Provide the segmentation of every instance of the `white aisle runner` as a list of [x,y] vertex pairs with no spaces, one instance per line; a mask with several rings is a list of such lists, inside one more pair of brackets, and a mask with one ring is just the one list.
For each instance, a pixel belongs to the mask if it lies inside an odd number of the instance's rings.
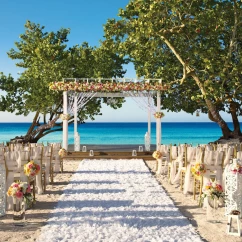
[[180,241],[202,241],[188,221],[178,210],[162,188],[152,176],[143,161],[139,159],[134,159],[130,160],[85,160],[81,162],[78,169],[72,178],[72,181],[66,187],[59,201],[52,218],[49,219],[47,224],[42,229],[40,236],[37,241],[46,242],[63,241],[90,242],[117,242]]

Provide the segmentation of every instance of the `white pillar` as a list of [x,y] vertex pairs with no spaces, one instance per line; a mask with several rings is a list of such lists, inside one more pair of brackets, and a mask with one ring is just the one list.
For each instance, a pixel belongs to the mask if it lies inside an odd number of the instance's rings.
[[78,133],[77,126],[77,113],[78,109],[77,104],[77,93],[73,94],[75,95],[74,98],[74,151],[80,151],[80,137]]
[[75,95],[74,98],[74,137],[77,133],[77,93],[73,94]]
[[149,141],[150,145],[151,143],[151,112],[150,101],[150,97],[148,97],[148,127]]
[[[63,120],[63,148],[67,150],[68,150],[68,120]],[[67,112],[68,106],[67,95],[67,91],[64,91],[63,94],[63,114],[68,114],[68,110]]]
[[[156,118],[156,149],[158,149],[158,148],[161,143],[161,120],[160,118]],[[161,103],[160,97],[160,93],[161,92],[157,91],[157,112],[160,112],[160,101]]]

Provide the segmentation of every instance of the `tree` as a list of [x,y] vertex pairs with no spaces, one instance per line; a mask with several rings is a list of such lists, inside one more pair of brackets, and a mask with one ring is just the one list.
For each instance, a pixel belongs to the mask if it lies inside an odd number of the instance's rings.
[[[68,77],[72,78],[109,76],[114,77],[121,77],[125,72],[122,67],[125,62],[122,58],[102,48],[91,47],[86,43],[67,48],[66,42],[68,42],[67,36],[71,31],[68,29],[61,29],[56,32],[44,32],[44,26],[27,21],[25,25],[25,33],[20,35],[20,41],[15,43],[17,49],[12,49],[7,53],[11,59],[18,60],[17,66],[24,69],[17,81],[11,75],[7,76],[2,73],[0,75],[0,88],[6,93],[0,97],[0,111],[16,112],[17,115],[23,115],[27,116],[30,112],[35,112],[35,116],[31,125],[23,141],[26,142],[36,142],[41,138],[46,135],[53,132],[62,130],[62,123],[56,123],[62,111],[62,104],[63,100],[62,93],[57,93],[49,90],[49,83],[55,81],[60,81],[64,78]],[[79,122],[83,122],[88,118],[94,119],[95,115],[101,115],[100,111],[102,98],[94,98],[85,105],[78,113]],[[113,108],[121,107],[124,99],[120,98],[116,103],[111,103]],[[43,114],[43,125],[40,124],[40,118]],[[73,117],[70,118],[69,123],[73,122]],[[108,102],[106,97],[103,101]]]
[[[224,138],[240,137],[241,133],[238,116],[242,114],[241,103],[242,99],[241,74],[242,70],[241,47],[242,27],[241,23],[242,17],[242,1],[202,0],[191,1],[177,0],[131,0],[125,9],[119,11],[120,20],[110,19],[105,26],[105,35],[106,39],[102,45],[107,47],[112,45],[120,56],[127,56],[134,63],[138,76],[162,78],[164,82],[170,83],[170,90],[163,95],[162,108],[174,111],[182,110],[191,113],[198,109],[208,114],[209,118],[220,126]],[[233,132],[221,116],[219,111],[225,111],[231,114],[234,127]]]

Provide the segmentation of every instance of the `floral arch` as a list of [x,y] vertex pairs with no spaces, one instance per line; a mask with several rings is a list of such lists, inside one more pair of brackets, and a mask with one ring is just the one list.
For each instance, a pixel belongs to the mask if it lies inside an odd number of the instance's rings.
[[[77,113],[79,105],[85,105],[87,101],[94,97],[133,97],[140,96],[141,92],[143,97],[147,97],[157,95],[157,101],[155,117],[156,117],[156,146],[158,147],[161,142],[161,122],[162,114],[160,111],[160,92],[166,90],[170,87],[164,83],[164,86],[161,79],[151,79],[117,78],[65,78],[60,82],[54,82],[50,83],[49,89],[54,91],[63,92],[63,117],[66,117],[68,116],[68,95],[73,98],[74,127],[75,146],[75,151],[78,151],[78,146],[80,149],[80,143],[77,142],[80,138],[77,132]],[[68,149],[68,118],[63,118],[63,144],[63,148]],[[77,97],[77,93],[81,93],[86,97],[84,102],[78,104]],[[149,113],[148,123],[148,137],[149,143],[150,141],[150,115]],[[148,144],[144,145],[149,148],[150,143]]]

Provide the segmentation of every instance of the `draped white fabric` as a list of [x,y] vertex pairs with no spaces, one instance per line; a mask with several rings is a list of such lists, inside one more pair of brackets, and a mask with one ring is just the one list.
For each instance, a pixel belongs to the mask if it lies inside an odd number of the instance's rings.
[[45,175],[46,183],[47,184],[49,184],[50,167],[51,163],[51,146],[46,146],[44,147],[43,148],[43,152],[42,163],[45,167],[46,177]]
[[56,173],[60,171],[60,161],[61,163],[60,159],[61,159],[58,153],[61,148],[61,143],[52,143],[52,163],[54,171],[55,173],[56,171]]
[[169,181],[173,181],[173,180],[175,177],[176,171],[175,162],[174,162],[177,158],[178,147],[176,146],[171,146],[170,153],[170,159],[168,165],[170,168],[170,177],[168,177]]
[[203,186],[205,186],[210,179],[211,174],[212,175],[214,175],[217,181],[221,184],[222,184],[222,167],[224,151],[211,151],[205,150],[204,157],[204,163],[206,167],[206,172],[204,175]]
[[176,174],[176,170],[174,166],[174,162],[177,158],[177,154],[178,150],[177,151],[177,146],[171,146],[170,151],[170,157],[166,157],[169,159],[167,159],[169,163],[168,164],[168,165],[170,169],[170,177],[167,178],[171,181],[173,181],[173,178],[174,180]]
[[202,160],[202,149],[199,147],[187,147],[187,168],[185,174],[184,188],[183,193],[186,194],[192,191],[193,185],[191,170],[192,165],[193,165],[197,162],[201,162]]
[[[5,155],[6,167],[7,171],[6,184],[6,191],[14,181],[14,177],[16,173],[19,173],[19,164],[17,161],[17,159],[20,160],[19,157],[19,151],[8,151],[10,152],[5,152],[4,157]],[[12,197],[8,197],[7,195],[7,210],[11,210],[13,207],[13,202]]]
[[42,177],[42,153],[43,147],[41,146],[36,146],[31,149],[31,157],[40,167],[40,171],[36,176],[36,184],[37,192],[38,194],[42,194],[43,192],[41,177]]
[[[186,147],[185,145],[179,145],[178,148],[178,155],[176,159],[173,163],[173,168],[172,166],[173,172],[171,172],[171,174],[173,173],[174,175],[174,177],[173,180],[171,176],[171,183],[174,184],[179,184],[180,179],[181,171],[183,167],[184,161],[184,155]],[[177,171],[177,167],[178,165],[178,169]]]
[[238,151],[237,154],[237,160],[238,158],[241,162],[242,160],[242,151]]
[[166,174],[168,169],[168,164],[167,157],[169,157],[169,145],[160,145],[158,149],[162,154],[162,157],[159,159],[157,159],[158,164],[158,168],[157,169],[156,174]]
[[20,180],[24,182],[27,182],[28,181],[28,177],[24,174],[24,165],[28,163],[30,158],[30,153],[29,153],[30,151],[26,149],[27,150],[19,150],[17,154],[18,154],[17,161],[19,166]]
[[0,163],[4,165],[5,167],[4,153],[4,148],[0,147]]
[[232,158],[234,151],[234,147],[228,147],[225,152],[225,156],[223,164],[224,168],[228,163],[229,165],[230,161]]

